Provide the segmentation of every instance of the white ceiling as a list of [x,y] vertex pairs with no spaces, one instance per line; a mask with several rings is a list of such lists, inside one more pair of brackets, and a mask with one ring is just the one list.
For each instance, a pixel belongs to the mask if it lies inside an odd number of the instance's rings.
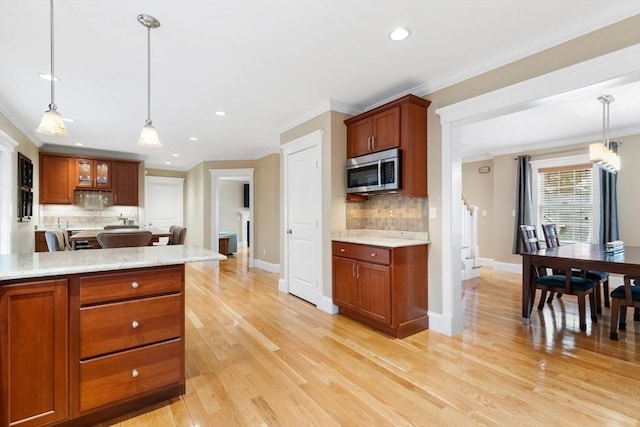
[[[55,66],[61,81],[56,84],[56,103],[61,114],[76,121],[67,125],[71,136],[64,138],[43,137],[33,132],[49,102],[49,83],[36,75],[49,72],[49,5],[47,0],[0,0],[0,111],[38,145],[70,151],[77,142],[89,149],[122,153],[145,160],[147,167],[185,170],[204,160],[255,159],[278,151],[280,133],[330,108],[352,114],[410,91],[420,96],[640,12],[639,0],[428,0],[420,1],[304,0],[147,1],[133,0],[56,0],[55,5]],[[518,147],[599,132],[601,109],[595,94],[580,94],[581,99],[550,105],[467,126],[463,131],[463,157],[470,159]],[[152,90],[151,116],[164,145],[159,149],[142,148],[135,145],[146,117],[146,29],[135,20],[139,13],[154,15],[162,24],[151,32]],[[634,127],[625,118],[638,121],[638,84],[610,91],[618,99],[611,107],[612,127]],[[391,42],[386,36],[397,25],[411,28],[412,36],[404,42]],[[216,110],[228,112],[226,118],[213,115]]]

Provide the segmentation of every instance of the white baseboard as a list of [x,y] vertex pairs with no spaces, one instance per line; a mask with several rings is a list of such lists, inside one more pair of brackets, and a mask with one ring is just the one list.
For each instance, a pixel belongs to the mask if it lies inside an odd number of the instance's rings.
[[506,263],[502,262],[498,262],[493,259],[485,258],[479,258],[480,264],[481,266],[485,266],[490,267],[496,270],[501,271],[518,274],[522,274],[522,265],[520,264]]
[[278,264],[269,263],[258,259],[254,259],[254,262],[253,267],[261,269],[267,271],[271,273],[279,273],[280,271],[280,265]]
[[[458,334],[463,332],[463,324],[455,325],[453,322],[454,319],[450,316],[446,316],[442,314],[429,311],[428,313],[429,319],[429,330],[437,332],[449,337],[452,337]],[[463,319],[460,320],[463,322]]]
[[338,306],[336,306],[333,302],[331,297],[329,297],[322,295],[316,307],[320,310],[327,313],[332,314],[337,314],[338,312]]
[[279,279],[278,282],[278,289],[279,291],[284,293],[288,293],[288,281],[283,279]]

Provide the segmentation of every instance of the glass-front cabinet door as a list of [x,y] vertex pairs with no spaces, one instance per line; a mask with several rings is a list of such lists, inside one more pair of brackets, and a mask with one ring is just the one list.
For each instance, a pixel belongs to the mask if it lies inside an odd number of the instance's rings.
[[109,161],[84,159],[76,159],[76,188],[85,188],[106,189],[111,188],[111,162]]

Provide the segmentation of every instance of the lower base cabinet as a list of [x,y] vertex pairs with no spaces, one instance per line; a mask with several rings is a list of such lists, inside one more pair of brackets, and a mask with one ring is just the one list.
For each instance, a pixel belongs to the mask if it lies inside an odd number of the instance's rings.
[[94,425],[121,415],[139,410],[185,393],[184,294],[184,264],[178,265],[72,275],[42,281],[19,281],[0,286],[0,426]]
[[64,279],[34,281],[0,287],[0,396],[0,425],[38,426],[62,421],[68,418],[68,318],[67,299],[68,281]]
[[427,244],[389,248],[334,241],[332,247],[333,281],[333,301],[339,308],[339,312],[374,328],[398,338],[402,338],[428,328],[427,279]]

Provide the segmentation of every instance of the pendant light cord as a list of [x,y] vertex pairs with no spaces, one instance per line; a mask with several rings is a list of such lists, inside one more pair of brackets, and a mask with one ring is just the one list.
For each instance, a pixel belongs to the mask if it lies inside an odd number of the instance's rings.
[[54,68],[54,1],[50,0],[50,43],[51,77],[50,81],[51,87],[51,102],[49,108],[56,110],[55,99],[55,88],[54,81],[55,77]]
[[150,46],[150,32],[151,28],[147,26],[147,31],[148,35],[147,39],[147,72],[147,120],[147,124],[152,124],[150,113],[151,95],[151,77]]

